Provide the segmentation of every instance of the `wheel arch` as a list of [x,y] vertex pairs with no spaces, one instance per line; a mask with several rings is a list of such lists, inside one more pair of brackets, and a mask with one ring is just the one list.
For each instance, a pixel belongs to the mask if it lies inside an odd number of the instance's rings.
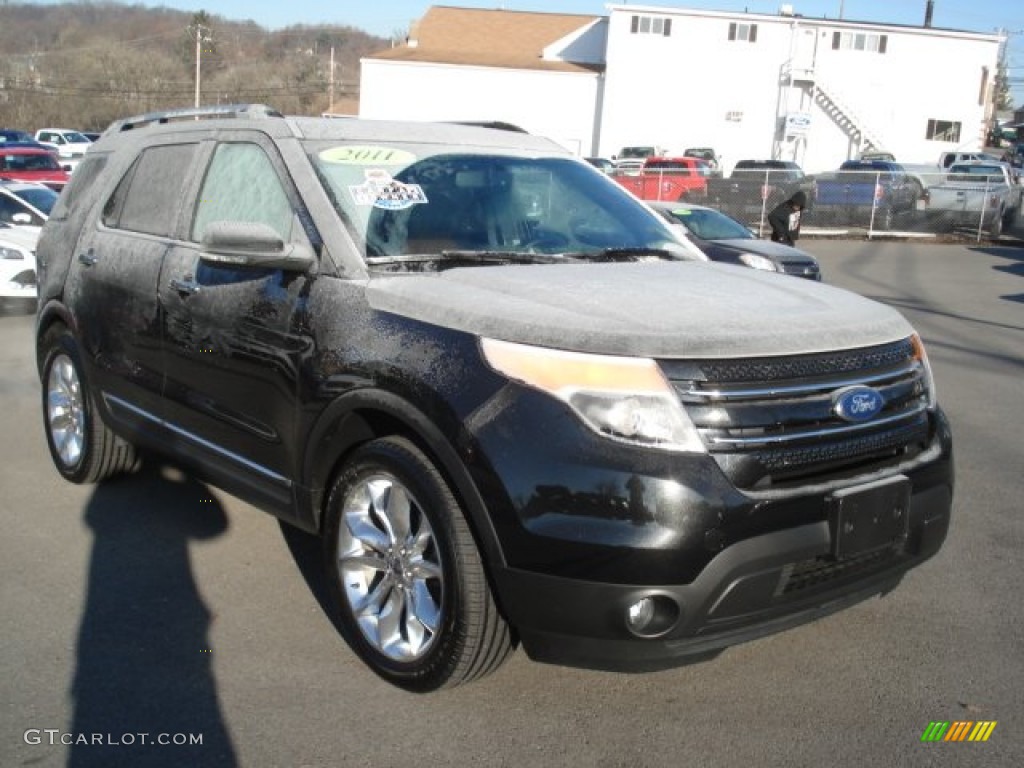
[[489,563],[504,564],[505,559],[484,501],[466,466],[455,449],[439,428],[418,408],[400,396],[379,389],[363,389],[339,397],[321,415],[312,429],[305,446],[305,458],[302,470],[302,486],[308,489],[308,527],[317,532],[322,530],[324,505],[332,482],[347,456],[360,446],[373,439],[393,435],[406,437],[422,450],[437,467],[466,511],[467,520],[484,560]]
[[37,373],[41,376],[45,353],[43,342],[51,328],[57,325],[62,325],[66,327],[77,337],[77,325],[73,316],[64,305],[57,301],[51,300],[38,310],[35,331],[35,346]]

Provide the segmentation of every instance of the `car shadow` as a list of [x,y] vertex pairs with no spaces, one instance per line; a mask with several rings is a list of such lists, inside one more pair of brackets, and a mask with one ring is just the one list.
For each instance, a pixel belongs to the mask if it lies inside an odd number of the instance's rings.
[[[971,248],[971,250],[1001,259],[1005,259],[1010,263],[994,265],[994,270],[1019,277],[1024,277],[1024,246],[1024,240],[1012,246]],[[1017,294],[1007,294],[999,296],[1000,299],[1024,304],[1024,293]]]
[[98,485],[86,506],[84,520],[93,536],[85,604],[77,644],[77,663],[72,687],[73,715],[69,732],[61,738],[69,747],[68,765],[74,768],[93,767],[138,766],[236,766],[235,752],[221,711],[212,670],[212,649],[208,634],[212,616],[199,593],[191,569],[189,543],[221,536],[229,526],[224,509],[206,486],[173,469],[148,466],[137,474]]

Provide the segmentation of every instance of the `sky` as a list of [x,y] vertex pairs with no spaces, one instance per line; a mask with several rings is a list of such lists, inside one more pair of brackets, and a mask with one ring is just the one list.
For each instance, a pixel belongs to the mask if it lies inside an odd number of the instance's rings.
[[[408,30],[411,23],[423,15],[431,5],[443,5],[527,11],[605,15],[607,3],[602,0],[527,0],[474,2],[470,0],[450,0],[433,3],[423,0],[386,0],[377,3],[364,0],[337,0],[333,3],[316,0],[164,0],[160,2],[129,3],[155,7],[162,6],[191,11],[202,10],[234,20],[252,20],[265,27],[275,29],[294,24],[345,24],[385,38]],[[1008,31],[1008,75],[1014,85],[1015,106],[1024,106],[1024,0],[934,0],[933,26],[988,33],[1002,29]],[[927,0],[785,0],[801,15],[883,23],[922,25]],[[685,2],[617,3],[624,5],[644,5],[775,14],[783,0],[689,0]]]

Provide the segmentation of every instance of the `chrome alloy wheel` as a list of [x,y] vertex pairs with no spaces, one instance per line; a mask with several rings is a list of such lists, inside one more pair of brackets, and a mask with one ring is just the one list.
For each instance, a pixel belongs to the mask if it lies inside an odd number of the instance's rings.
[[439,631],[442,615],[443,572],[434,533],[418,502],[395,476],[385,473],[374,473],[353,486],[344,500],[338,535],[337,564],[340,581],[353,615],[365,639],[378,651],[393,661],[406,662],[418,660],[429,650]]
[[60,354],[52,362],[47,382],[47,422],[52,443],[64,465],[69,468],[74,467],[81,458],[85,440],[85,413],[80,381],[74,364],[66,354]]

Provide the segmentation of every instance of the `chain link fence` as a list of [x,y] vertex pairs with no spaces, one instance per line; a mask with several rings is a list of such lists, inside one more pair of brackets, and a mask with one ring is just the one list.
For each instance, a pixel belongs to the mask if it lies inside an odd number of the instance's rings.
[[874,171],[834,171],[799,177],[778,171],[747,172],[724,179],[709,179],[705,199],[688,196],[687,200],[715,207],[741,221],[761,236],[769,232],[767,217],[776,206],[789,199],[799,190],[805,191],[808,204],[800,224],[804,233],[854,230],[872,236],[877,234],[950,235],[978,240],[998,238],[1013,226],[1024,225],[1021,215],[1023,188],[1015,171],[1010,172],[1009,185],[1000,170],[994,174],[988,166],[974,166],[968,171],[952,174],[929,167],[918,169],[909,168],[905,174]]

